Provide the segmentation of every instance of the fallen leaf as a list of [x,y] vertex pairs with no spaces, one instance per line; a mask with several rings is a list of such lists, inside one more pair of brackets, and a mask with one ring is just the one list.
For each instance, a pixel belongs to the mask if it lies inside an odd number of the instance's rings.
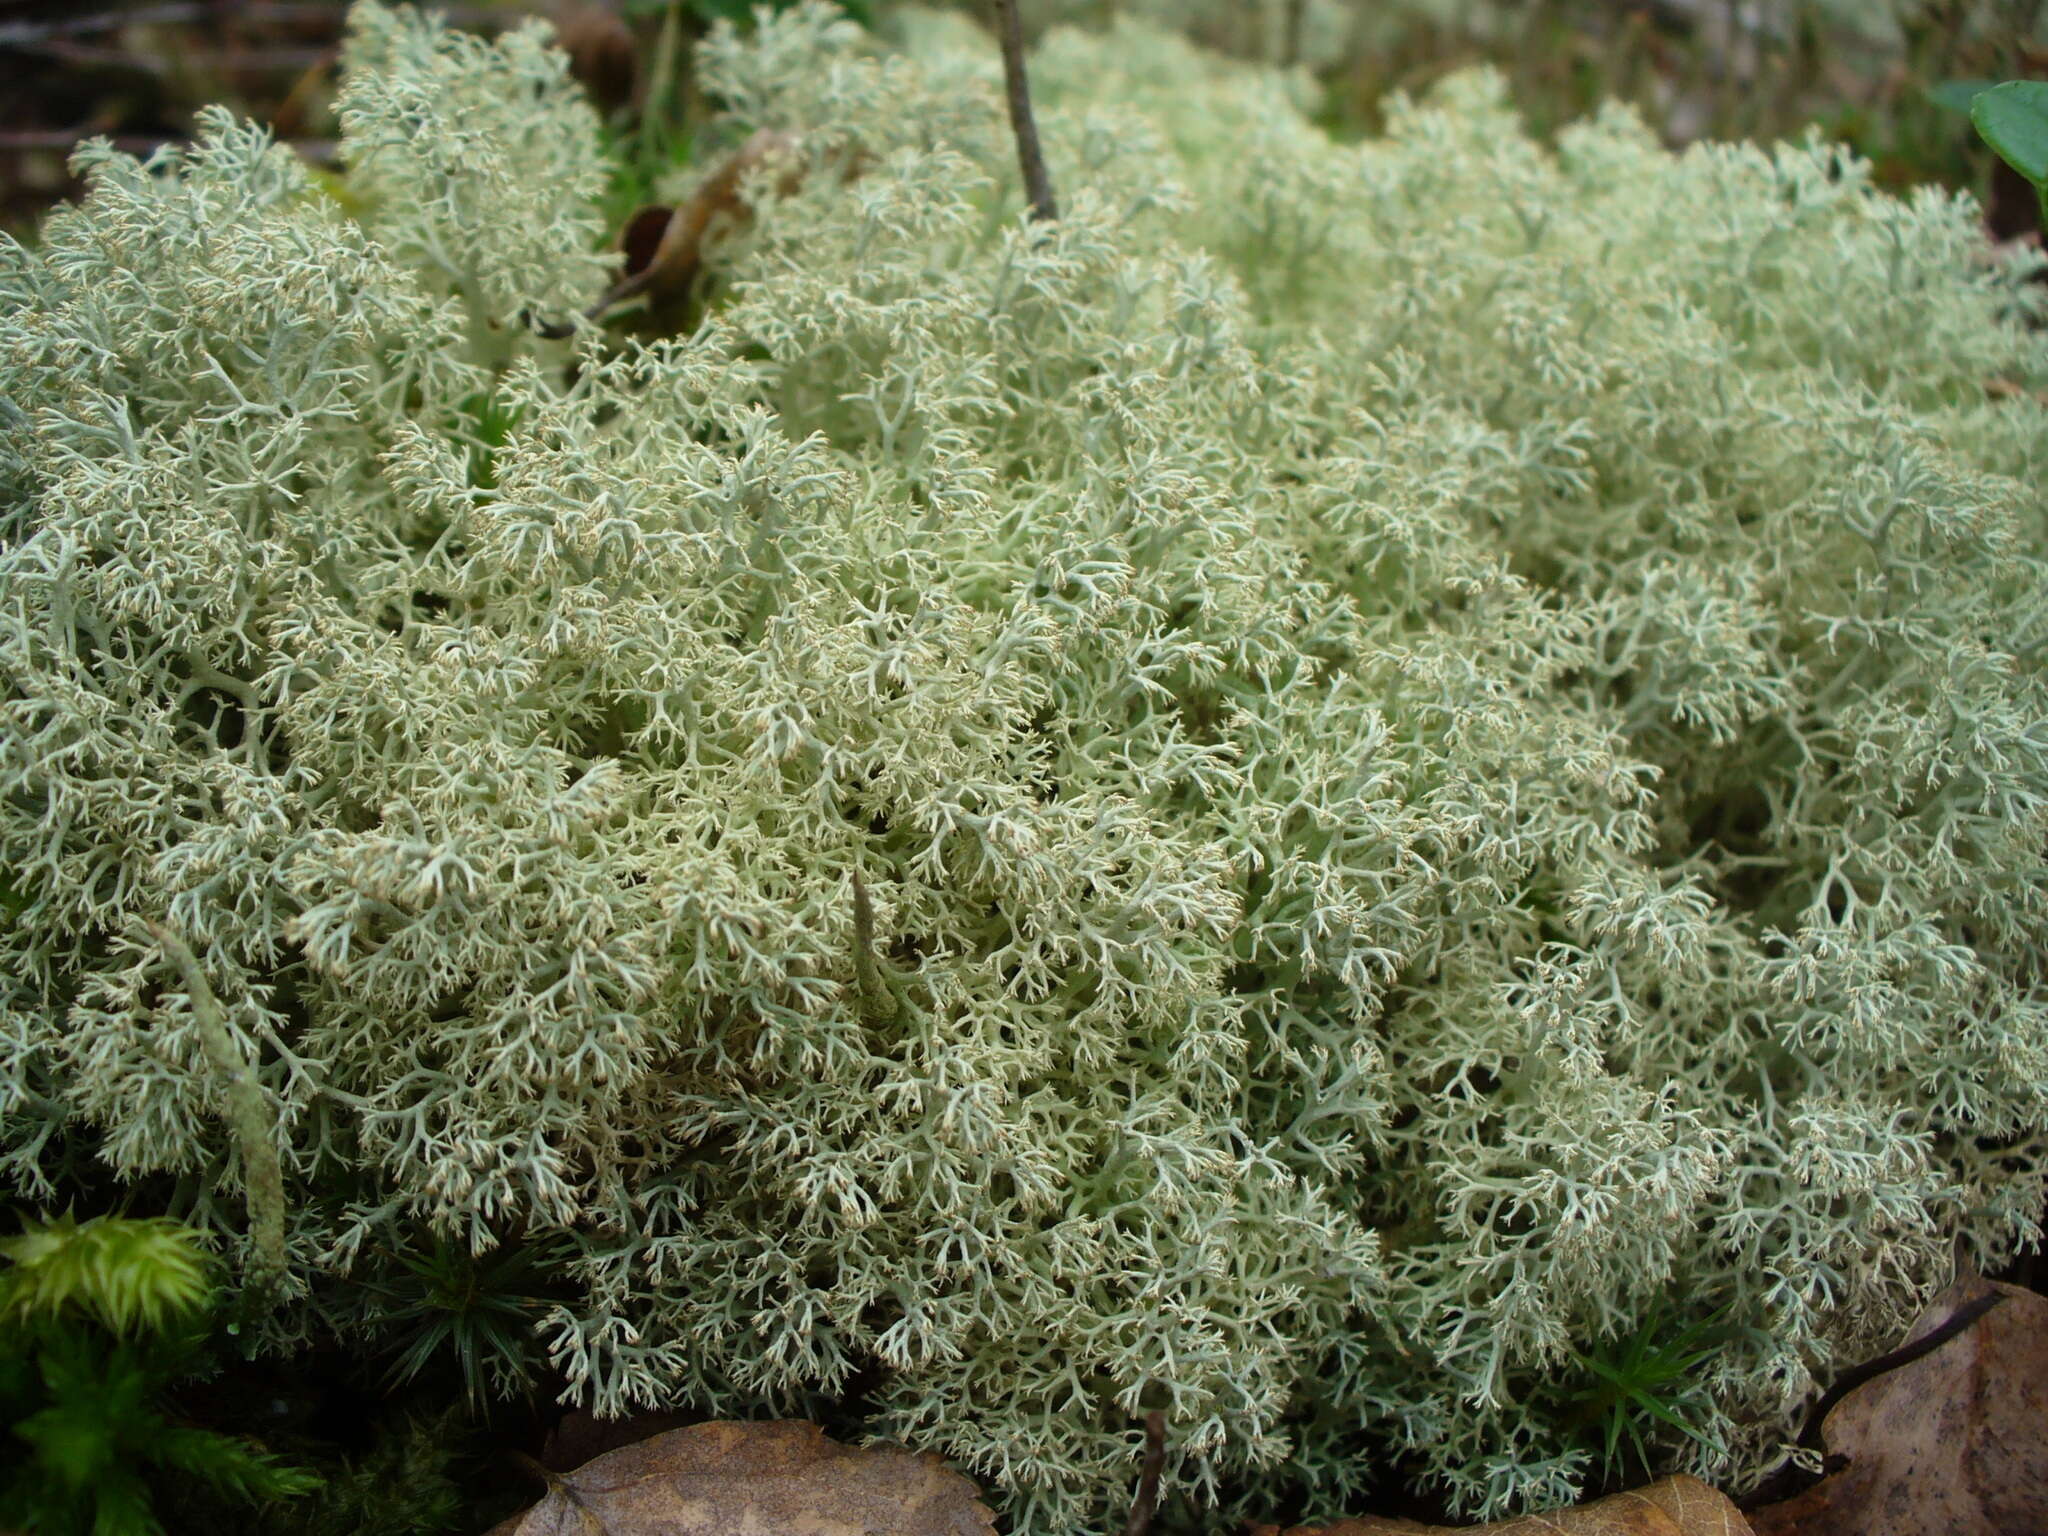
[[2030,391],[2017,381],[2005,376],[1995,376],[1985,381],[1984,387],[1987,397],[1998,400],[2020,398],[2028,398],[2039,404],[2048,404],[2048,391],[2036,390]]
[[1756,1536],[2037,1536],[2048,1529],[2048,1300],[2025,1289],[1970,1277],[1945,1290],[1908,1335],[1908,1347],[1979,1298],[1996,1293],[2001,1301],[1931,1351],[1856,1386],[1828,1412],[1820,1424],[1831,1472],[1795,1497],[1749,1512]]
[[801,177],[793,153],[796,141],[788,134],[763,128],[750,136],[706,176],[689,198],[671,209],[657,206],[639,209],[627,222],[620,240],[626,259],[621,278],[585,312],[592,319],[628,299],[644,295],[655,301],[686,293],[700,268],[706,237],[716,219],[744,219],[750,212],[741,192],[748,173],[772,160],[783,160],[785,168],[778,185],[786,193],[793,190]]
[[488,1536],[844,1536],[992,1536],[995,1522],[970,1481],[947,1468],[935,1454],[885,1448],[853,1448],[830,1441],[814,1423],[780,1421],[752,1423],[715,1422],[669,1431],[596,1457],[570,1473],[550,1479],[548,1495],[526,1512],[493,1528]]
[[1374,1517],[1341,1520],[1327,1525],[1295,1527],[1283,1532],[1270,1525],[1254,1527],[1252,1536],[1448,1536],[1455,1531],[1467,1536],[1752,1536],[1751,1529],[1733,1503],[1718,1491],[1688,1476],[1676,1475],[1632,1491],[1609,1496],[1581,1506],[1472,1527],[1440,1527],[1405,1520]]

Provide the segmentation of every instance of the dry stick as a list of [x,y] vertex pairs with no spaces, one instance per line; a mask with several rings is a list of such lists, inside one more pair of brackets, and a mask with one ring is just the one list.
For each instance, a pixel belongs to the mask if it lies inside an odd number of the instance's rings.
[[[133,25],[203,21],[218,15],[221,9],[217,0],[193,0],[189,3],[175,3],[141,7],[113,5],[79,16],[0,23],[0,47],[19,47],[59,37],[116,31]],[[336,21],[339,13],[332,4],[266,4],[259,0],[246,0],[240,9],[244,19],[275,21]]]
[[340,49],[338,44],[322,51],[320,56],[299,74],[283,100],[271,115],[270,130],[277,138],[289,140],[302,129],[308,119],[313,104],[329,81],[339,60]]
[[1286,16],[1281,65],[1290,69],[1302,62],[1302,44],[1308,0],[1289,0]]
[[175,54],[151,55],[120,48],[72,42],[54,38],[45,40],[25,40],[7,45],[16,51],[84,69],[105,66],[164,77],[186,69],[216,71],[225,69],[252,72],[300,71],[322,58],[327,49],[300,45],[259,48],[215,49],[180,48]]
[[1041,150],[1029,95],[1019,17],[1015,0],[993,0],[997,16],[1009,113],[1017,142],[1020,167],[1033,219],[1053,222],[1059,215]]
[[857,868],[851,877],[854,902],[854,962],[859,1012],[864,1022],[874,1025],[894,1022],[897,1009],[879,970],[875,957],[875,926],[872,902]]
[[1125,1527],[1125,1536],[1146,1536],[1156,1509],[1165,1451],[1165,1416],[1162,1410],[1151,1410],[1145,1417],[1146,1444],[1137,1494]]
[[[1823,1448],[1825,1418],[1850,1392],[1879,1375],[1895,1370],[1928,1354],[1960,1334],[2004,1299],[2003,1293],[1993,1289],[1964,1304],[1924,1337],[1843,1373],[1812,1407],[1795,1445],[1800,1449],[1818,1454]],[[1738,1501],[1738,1508],[1749,1512],[1792,1497],[1815,1483],[1813,1474],[1803,1475],[1797,1460],[1786,1462]],[[1838,1468],[1841,1457],[1825,1459],[1821,1477]]]

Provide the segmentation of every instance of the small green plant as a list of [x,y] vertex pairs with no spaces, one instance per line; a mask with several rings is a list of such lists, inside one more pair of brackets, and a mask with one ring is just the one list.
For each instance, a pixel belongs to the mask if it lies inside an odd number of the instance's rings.
[[73,1312],[83,1314],[117,1336],[169,1330],[204,1306],[210,1292],[204,1257],[192,1230],[165,1219],[95,1218],[80,1224],[68,1215],[43,1224],[27,1223],[21,1236],[0,1243],[0,1255],[12,1262],[0,1279],[0,1326],[20,1325]]
[[1604,1480],[1611,1486],[1634,1474],[1654,1470],[1653,1445],[1660,1425],[1674,1429],[1709,1452],[1725,1456],[1727,1448],[1713,1430],[1714,1406],[1700,1373],[1741,1330],[1727,1326],[1728,1308],[1668,1332],[1672,1319],[1661,1305],[1647,1313],[1632,1333],[1592,1353],[1572,1352],[1585,1377],[1569,1396],[1566,1416],[1585,1426],[1600,1457]]
[[535,1324],[555,1302],[560,1281],[550,1282],[566,1257],[567,1245],[557,1242],[502,1246],[483,1256],[473,1255],[456,1242],[438,1236],[425,1251],[389,1253],[393,1271],[369,1284],[371,1326],[390,1330],[392,1357],[387,1379],[393,1386],[412,1382],[436,1366],[452,1364],[460,1379],[466,1406],[474,1413],[499,1400],[531,1398],[541,1353],[533,1333]]
[[153,1509],[159,1494],[179,1485],[197,1485],[215,1497],[239,1504],[287,1498],[313,1491],[319,1480],[229,1436],[179,1422],[164,1407],[165,1390],[196,1364],[206,1338],[205,1319],[214,1293],[197,1233],[171,1221],[99,1217],[80,1223],[67,1218],[27,1224],[23,1235],[0,1245],[10,1265],[0,1273],[0,1418],[12,1431],[0,1444],[0,1523],[49,1536],[144,1536],[165,1529]]

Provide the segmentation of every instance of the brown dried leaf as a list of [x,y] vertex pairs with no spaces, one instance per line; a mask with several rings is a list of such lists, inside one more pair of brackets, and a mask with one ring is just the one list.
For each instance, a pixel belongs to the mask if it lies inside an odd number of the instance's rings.
[[857,1449],[832,1442],[814,1423],[782,1421],[753,1423],[716,1422],[670,1431],[597,1457],[551,1483],[547,1497],[524,1514],[495,1528],[488,1536],[747,1536],[768,1531],[780,1536],[992,1536],[994,1521],[971,1482],[951,1470],[934,1454],[882,1448]]
[[2017,381],[2007,376],[1995,376],[1985,381],[1984,387],[1987,397],[1996,400],[2027,398],[2038,404],[2048,404],[2048,391],[2036,390],[2030,391]]
[[627,299],[644,295],[654,302],[686,294],[701,265],[706,237],[717,219],[744,219],[750,212],[742,196],[744,180],[752,170],[778,158],[787,164],[778,186],[786,193],[793,190],[801,177],[792,153],[796,142],[790,135],[765,128],[754,133],[707,175],[690,197],[672,209],[642,208],[629,219],[620,239],[627,261],[621,279],[586,311],[592,319]]
[[1253,1536],[1450,1536],[1454,1531],[1466,1536],[1752,1536],[1751,1528],[1726,1496],[1691,1477],[1678,1474],[1639,1489],[1611,1496],[1577,1507],[1473,1527],[1439,1527],[1406,1520],[1374,1517],[1341,1520],[1321,1527],[1296,1527],[1282,1533],[1272,1526],[1254,1527]]
[[1804,1493],[1750,1513],[1757,1536],[2035,1536],[2048,1529],[2048,1300],[2024,1289],[1969,1277],[1941,1294],[1907,1337],[1909,1346],[1980,1297],[1996,1292],[2003,1300],[1942,1345],[1853,1389],[1829,1412],[1821,1425],[1830,1462],[1847,1461]]
[[627,220],[620,232],[618,245],[623,257],[621,269],[623,278],[635,277],[651,266],[673,221],[675,210],[667,205],[649,205],[636,210]]

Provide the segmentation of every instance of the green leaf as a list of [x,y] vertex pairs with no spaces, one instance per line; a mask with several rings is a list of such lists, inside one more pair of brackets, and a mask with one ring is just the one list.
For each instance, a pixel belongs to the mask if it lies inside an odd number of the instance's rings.
[[2003,159],[2038,188],[2048,182],[2048,82],[2018,81],[1998,85],[1976,96],[1970,106],[1970,117],[1981,135]]
[[1636,1380],[1635,1374],[1598,1357],[1579,1355],[1577,1360],[1584,1368],[1613,1385],[1626,1390],[1633,1390]]
[[1702,1443],[1707,1443],[1697,1426],[1682,1417],[1663,1401],[1649,1392],[1640,1392],[1632,1395],[1631,1401],[1633,1406]]
[[1943,82],[1925,88],[1924,93],[1928,100],[1937,106],[1959,115],[1969,116],[1975,98],[2000,83],[1990,79],[1958,79]]

